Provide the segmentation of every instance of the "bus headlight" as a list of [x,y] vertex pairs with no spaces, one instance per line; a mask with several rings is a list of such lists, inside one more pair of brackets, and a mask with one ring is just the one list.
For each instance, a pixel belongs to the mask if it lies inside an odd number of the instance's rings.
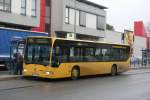
[[24,69],[23,72],[27,72],[27,69]]
[[54,73],[52,72],[46,72],[46,75],[52,75]]

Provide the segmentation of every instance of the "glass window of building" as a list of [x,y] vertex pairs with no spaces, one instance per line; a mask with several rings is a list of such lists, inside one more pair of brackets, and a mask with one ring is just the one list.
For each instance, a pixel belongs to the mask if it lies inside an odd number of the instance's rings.
[[79,21],[81,22],[79,22],[80,26],[81,26],[85,27],[86,25],[86,12],[80,11],[79,17],[80,17]]
[[10,12],[11,10],[11,0],[3,0],[5,1],[4,4],[4,10]]
[[0,10],[2,11],[4,9],[4,5],[2,4],[4,4],[4,0],[0,0]]
[[[76,25],[79,25],[79,11],[77,9],[76,12],[75,11],[74,9],[70,8],[69,9],[69,24],[70,24],[74,25],[75,23],[75,19],[76,21]],[[75,18],[75,12],[76,13],[76,15],[76,16]]]
[[11,0],[0,0],[0,10],[3,11],[7,12],[11,12]]
[[74,25],[75,20],[74,16],[75,18],[75,13],[74,9],[71,9],[70,7],[69,12],[69,24],[73,24]]
[[79,25],[79,12],[80,11],[76,10],[76,25],[80,26]]
[[97,16],[97,29],[100,30],[105,30],[105,17],[103,16]]
[[50,24],[50,7],[46,6],[46,11],[45,18],[45,22],[48,24]]
[[86,16],[86,27],[87,27],[91,28],[96,29],[97,19],[96,15],[91,14],[87,13]]
[[65,23],[69,24],[69,9],[70,8],[66,7],[66,12],[65,19]]
[[50,24],[47,24],[46,22],[45,27],[45,32],[50,33]]
[[36,0],[32,0],[32,16],[35,17],[36,17]]
[[22,15],[26,15],[26,0],[21,0],[21,13]]
[[50,0],[46,0],[46,6],[50,6]]
[[[65,23],[74,25],[75,23],[75,19],[76,21],[76,25],[79,25],[79,11],[77,9],[76,12],[75,11],[74,9],[67,7],[66,8],[65,21]],[[76,16],[75,18],[75,12],[76,13]]]

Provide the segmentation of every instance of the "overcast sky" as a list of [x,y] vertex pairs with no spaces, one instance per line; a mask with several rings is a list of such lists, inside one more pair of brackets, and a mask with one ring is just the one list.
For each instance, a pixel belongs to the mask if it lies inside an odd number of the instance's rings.
[[123,32],[125,30],[123,29],[128,29],[133,30],[133,25],[135,20],[136,21],[143,20],[146,25],[149,21],[150,23],[150,0],[88,0],[96,3],[97,3],[101,5],[103,5],[107,7],[108,7],[107,12],[107,23],[108,23],[114,26],[117,31],[119,31]]

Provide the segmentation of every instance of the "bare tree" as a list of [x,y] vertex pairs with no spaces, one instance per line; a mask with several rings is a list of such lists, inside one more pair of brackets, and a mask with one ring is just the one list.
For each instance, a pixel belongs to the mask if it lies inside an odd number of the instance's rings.
[[115,31],[114,26],[113,26],[109,24],[107,24],[106,27],[107,30]]

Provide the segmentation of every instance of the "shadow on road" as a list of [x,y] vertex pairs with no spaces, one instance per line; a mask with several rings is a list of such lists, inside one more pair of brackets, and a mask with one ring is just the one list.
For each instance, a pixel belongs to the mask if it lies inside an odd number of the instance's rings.
[[26,80],[32,81],[43,82],[49,82],[53,83],[60,82],[66,82],[79,81],[83,80],[96,79],[110,78],[114,78],[117,77],[115,78],[122,76],[126,76],[122,74],[118,74],[117,76],[112,76],[109,74],[105,74],[103,75],[97,75],[83,76],[76,80],[71,80],[71,78],[67,78],[55,79],[41,78],[37,77],[21,77],[21,79]]

